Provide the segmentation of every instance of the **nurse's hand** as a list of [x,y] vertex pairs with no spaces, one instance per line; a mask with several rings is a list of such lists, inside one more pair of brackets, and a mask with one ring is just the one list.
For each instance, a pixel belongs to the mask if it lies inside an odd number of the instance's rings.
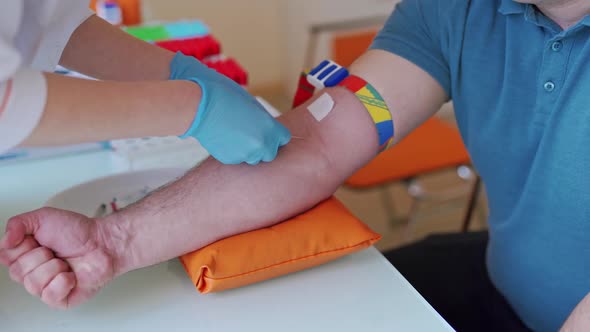
[[285,127],[270,116],[259,102],[235,82],[202,64],[194,58],[177,53],[170,65],[171,79],[176,80],[180,79],[193,81],[199,85],[202,90],[202,98],[193,123],[186,133],[182,137],[192,136],[197,139],[206,150],[216,159],[225,164],[238,164],[244,162],[251,164],[257,164],[262,161],[269,162],[275,158],[279,147],[288,143],[291,137],[289,131]]
[[27,291],[52,307],[63,309],[78,305],[93,297],[100,289],[114,277],[114,261],[105,248],[102,237],[98,233],[95,221],[80,214],[51,208],[44,208],[11,218],[8,222],[4,236],[0,242],[0,263],[9,267],[9,272],[12,279],[25,287]]

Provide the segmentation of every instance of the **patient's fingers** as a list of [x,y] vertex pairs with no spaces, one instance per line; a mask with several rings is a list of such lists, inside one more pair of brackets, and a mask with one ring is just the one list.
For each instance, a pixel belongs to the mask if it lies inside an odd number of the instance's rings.
[[9,266],[15,262],[19,258],[26,253],[40,246],[35,239],[31,236],[27,236],[16,248],[8,249],[0,249],[0,263],[6,266]]
[[18,222],[19,218],[17,217],[12,217],[7,223],[6,229],[4,234],[0,240],[0,248],[11,249],[19,245],[24,239],[26,235],[26,228],[23,224]]
[[23,278],[25,276],[36,268],[54,258],[54,255],[52,251],[45,247],[38,247],[24,254],[20,257],[10,266],[9,271],[11,277],[15,282],[23,283]]
[[63,272],[67,272],[69,268],[68,264],[64,261],[58,258],[54,258],[49,261],[42,264],[29,273],[24,277],[23,284],[27,291],[33,295],[37,296],[41,296],[44,289],[56,276]]
[[76,280],[75,276],[73,272],[62,272],[53,278],[49,283],[43,290],[41,296],[42,301],[48,305],[55,308],[64,309],[68,307],[67,299],[72,290],[76,285]]

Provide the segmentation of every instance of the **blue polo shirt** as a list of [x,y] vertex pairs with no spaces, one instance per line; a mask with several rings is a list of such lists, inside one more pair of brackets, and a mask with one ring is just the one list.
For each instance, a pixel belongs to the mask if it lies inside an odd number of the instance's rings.
[[590,16],[565,31],[532,5],[520,4],[510,0],[404,0],[398,6],[371,47],[390,51],[416,64],[437,80],[453,101],[460,130],[473,161],[486,186],[490,207],[489,224],[490,239],[487,252],[487,264],[490,278],[525,323],[532,329],[542,331],[556,331],[583,297],[590,292]]

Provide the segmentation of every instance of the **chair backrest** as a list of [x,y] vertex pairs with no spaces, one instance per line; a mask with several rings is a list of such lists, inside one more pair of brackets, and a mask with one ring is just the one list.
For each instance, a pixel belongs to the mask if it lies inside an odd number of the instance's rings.
[[355,173],[346,183],[349,187],[364,188],[385,184],[389,182],[402,180],[430,172],[470,163],[470,159],[457,129],[434,116],[416,129],[396,145],[381,153],[367,165]]
[[335,35],[332,39],[332,59],[339,64],[346,67],[350,66],[354,61],[366,51],[377,33],[377,30],[371,30],[367,31],[361,31],[346,33],[340,33]]

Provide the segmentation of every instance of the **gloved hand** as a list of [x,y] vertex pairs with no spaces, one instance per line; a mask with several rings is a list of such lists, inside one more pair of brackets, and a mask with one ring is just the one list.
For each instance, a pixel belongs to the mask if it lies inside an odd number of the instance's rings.
[[238,84],[204,65],[194,58],[183,55],[179,51],[170,64],[171,75],[170,79],[175,80],[182,79],[192,81],[200,85],[202,92],[202,98],[194,122],[182,138],[190,136],[196,138],[207,151],[216,159],[225,164],[238,164],[244,162],[252,165],[257,164],[261,161],[269,162],[275,158],[279,147],[289,143],[291,136],[289,130],[270,116],[261,104]]

